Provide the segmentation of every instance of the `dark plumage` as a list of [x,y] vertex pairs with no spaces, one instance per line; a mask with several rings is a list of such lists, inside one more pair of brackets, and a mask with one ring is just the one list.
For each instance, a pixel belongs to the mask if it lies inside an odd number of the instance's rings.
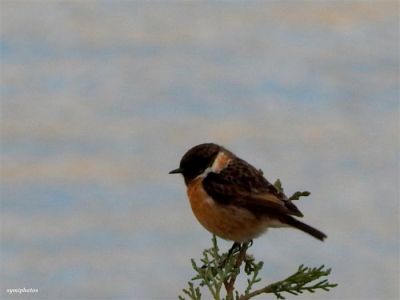
[[[263,175],[262,171],[257,169],[228,150],[218,145],[211,143],[196,145],[186,153],[181,160],[180,167],[170,173],[182,173],[188,188],[188,193],[194,213],[201,223],[210,231],[224,238],[237,241],[246,239],[247,232],[249,240],[257,236],[270,227],[279,227],[290,226],[301,230],[320,240],[327,238],[325,234],[318,230],[297,220],[293,216],[300,217],[304,216],[299,209],[287,198],[285,194],[277,190]],[[221,220],[214,220],[210,218],[221,218]],[[211,204],[207,197],[213,199]],[[242,224],[240,229],[237,224]],[[244,228],[249,224],[249,229]],[[206,210],[213,210],[211,213]],[[243,223],[245,217],[247,221]]]

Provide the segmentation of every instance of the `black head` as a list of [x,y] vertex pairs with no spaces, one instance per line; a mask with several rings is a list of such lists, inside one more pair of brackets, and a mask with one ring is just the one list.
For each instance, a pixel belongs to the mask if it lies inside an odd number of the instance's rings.
[[185,183],[188,184],[192,180],[202,173],[210,166],[211,166],[215,158],[219,152],[222,148],[222,147],[213,143],[205,143],[196,146],[187,151],[181,160],[179,168],[168,173],[171,174],[181,173],[185,179]]

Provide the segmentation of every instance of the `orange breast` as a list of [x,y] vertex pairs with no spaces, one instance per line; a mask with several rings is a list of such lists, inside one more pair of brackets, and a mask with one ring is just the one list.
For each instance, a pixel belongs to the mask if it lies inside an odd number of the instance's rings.
[[202,185],[202,178],[198,178],[188,185],[187,192],[193,212],[200,223],[210,232],[224,239],[240,242],[248,241],[256,237],[265,231],[268,226],[268,220],[258,218],[253,214],[245,209],[231,205],[219,204],[216,202],[207,194]]

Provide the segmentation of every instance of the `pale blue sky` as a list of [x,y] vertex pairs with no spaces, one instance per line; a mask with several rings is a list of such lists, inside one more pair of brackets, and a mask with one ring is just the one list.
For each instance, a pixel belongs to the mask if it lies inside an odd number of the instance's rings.
[[[1,165],[0,298],[12,299],[5,292],[6,288],[26,287],[39,288],[39,294],[29,296],[38,299],[175,299],[192,275],[190,257],[200,258],[201,250],[210,245],[210,235],[195,220],[188,204],[182,178],[166,174],[178,165],[181,156],[190,146],[207,141],[220,143],[263,170],[270,181],[280,177],[288,194],[297,190],[311,190],[312,196],[298,203],[306,221],[327,233],[327,242],[321,243],[295,230],[272,230],[255,242],[251,252],[266,265],[262,275],[266,282],[283,278],[303,263],[315,266],[322,264],[332,267],[332,281],[341,284],[330,293],[321,292],[300,297],[306,299],[398,299],[399,295],[399,52],[398,1],[221,2],[217,3],[102,1],[1,1],[1,32],[0,43],[1,77]],[[229,248],[229,243],[221,242],[222,247]]]

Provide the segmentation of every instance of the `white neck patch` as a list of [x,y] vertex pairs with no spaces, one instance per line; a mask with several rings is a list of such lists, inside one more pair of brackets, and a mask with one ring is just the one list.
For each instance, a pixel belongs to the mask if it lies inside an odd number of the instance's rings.
[[198,176],[197,177],[197,178],[202,177],[204,178],[205,177],[211,172],[215,173],[219,173],[228,165],[231,160],[230,156],[224,152],[222,151],[220,151],[214,160],[213,164],[209,167],[205,169],[203,173]]

